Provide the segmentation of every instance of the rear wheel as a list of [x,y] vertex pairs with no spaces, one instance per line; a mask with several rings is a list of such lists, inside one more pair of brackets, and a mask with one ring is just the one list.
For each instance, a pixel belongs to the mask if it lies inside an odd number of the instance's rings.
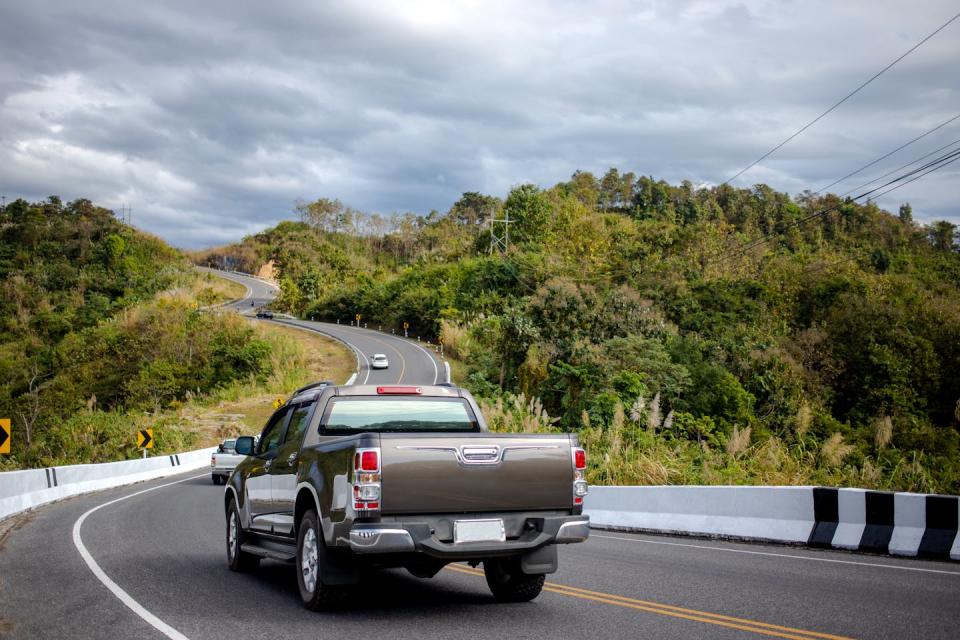
[[504,558],[484,561],[484,571],[487,583],[495,598],[502,602],[524,602],[532,600],[538,596],[542,590],[545,579],[545,575],[527,575],[522,572],[519,559],[513,558]]
[[334,587],[323,584],[323,571],[327,553],[316,511],[308,510],[301,519],[298,534],[296,561],[298,586],[302,601],[306,608],[314,611],[332,608],[344,602],[346,594],[344,587]]
[[235,500],[231,500],[227,515],[226,540],[228,564],[231,570],[241,572],[251,571],[259,567],[260,557],[241,550],[245,536],[241,524],[239,512]]
[[219,485],[222,483],[221,476],[214,474],[212,474],[212,481],[214,485]]

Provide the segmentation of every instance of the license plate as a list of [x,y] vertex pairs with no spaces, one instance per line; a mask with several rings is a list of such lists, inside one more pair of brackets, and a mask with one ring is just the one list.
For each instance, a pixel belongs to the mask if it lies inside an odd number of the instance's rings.
[[454,522],[454,543],[505,541],[505,533],[502,519],[489,519],[487,520],[459,520]]

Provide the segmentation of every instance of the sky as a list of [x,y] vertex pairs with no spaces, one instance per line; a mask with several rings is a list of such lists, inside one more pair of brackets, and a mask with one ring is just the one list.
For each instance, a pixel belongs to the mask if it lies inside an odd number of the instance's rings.
[[[957,0],[869,1],[543,1],[253,2],[223,1],[138,3],[89,0],[82,2],[0,0],[0,192],[6,199],[87,198],[109,208],[131,207],[133,224],[185,249],[226,244],[290,218],[296,201],[328,197],[372,213],[447,211],[463,192],[476,191],[504,197],[511,187],[528,181],[548,188],[582,169],[601,175],[609,168],[706,186],[723,182],[859,85],[960,11]],[[960,113],[960,18],[854,97],[732,184],[744,187],[763,182],[790,194],[815,191]],[[918,221],[949,219],[960,224],[959,162],[878,200],[890,212],[908,200]],[[960,138],[960,119],[831,190],[842,192]]]

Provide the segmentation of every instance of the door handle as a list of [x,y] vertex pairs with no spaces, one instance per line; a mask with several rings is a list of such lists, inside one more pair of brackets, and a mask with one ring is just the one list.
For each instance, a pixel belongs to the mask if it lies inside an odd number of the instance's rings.
[[287,459],[288,464],[293,464],[296,460],[298,456],[299,455],[295,452],[290,454],[290,455]]

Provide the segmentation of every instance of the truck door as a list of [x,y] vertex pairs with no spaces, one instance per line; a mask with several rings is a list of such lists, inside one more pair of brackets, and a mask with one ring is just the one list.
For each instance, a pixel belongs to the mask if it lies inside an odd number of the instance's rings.
[[283,407],[272,416],[261,435],[258,445],[245,485],[251,520],[250,528],[271,532],[271,513],[273,508],[270,470],[275,461],[290,411],[290,407]]
[[294,517],[297,483],[298,459],[304,432],[311,419],[315,403],[309,402],[291,409],[291,416],[286,429],[284,439],[277,451],[276,457],[270,470],[273,506],[271,519],[274,534],[292,536],[294,527]]

